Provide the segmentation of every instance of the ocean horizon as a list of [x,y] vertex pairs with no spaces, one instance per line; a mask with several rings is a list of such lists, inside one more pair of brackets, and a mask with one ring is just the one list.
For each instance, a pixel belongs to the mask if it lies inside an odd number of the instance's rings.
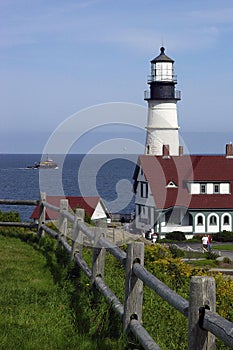
[[[111,213],[116,213],[129,214],[134,211],[134,196],[132,191],[133,181],[133,175],[137,161],[138,155],[118,154],[119,155],[107,154],[78,154],[58,155],[60,154],[49,155],[58,165],[58,169],[33,169],[28,167],[41,160],[41,154],[10,154],[2,153],[0,156],[0,199],[37,200],[40,198],[40,192],[44,192],[48,195],[81,196],[100,196]],[[34,208],[33,206],[0,205],[0,211],[13,211],[19,213],[22,221],[30,221],[30,216]]]

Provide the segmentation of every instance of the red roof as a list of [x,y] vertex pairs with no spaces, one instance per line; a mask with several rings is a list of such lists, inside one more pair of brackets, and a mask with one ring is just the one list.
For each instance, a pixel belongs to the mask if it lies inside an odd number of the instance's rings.
[[[220,209],[233,208],[233,158],[228,158],[222,155],[195,155],[171,156],[169,159],[162,156],[150,156],[144,155],[139,157],[139,163],[142,167],[146,179],[149,183],[157,208],[161,209],[176,206],[182,206],[194,209]],[[187,182],[230,182],[230,194],[207,194],[191,195],[188,191]],[[178,187],[165,188],[171,180]]]
[[[69,204],[70,209],[74,210],[72,209],[80,208],[84,209],[88,216],[91,218],[96,208],[96,207],[100,200],[100,197],[92,197],[66,196],[68,197],[60,196],[47,196],[45,201],[59,208],[60,206],[60,200],[63,199],[67,199]],[[59,215],[59,213],[54,211],[50,209],[46,209],[46,220],[53,220],[58,219]],[[36,207],[30,217],[32,219],[38,219],[39,217],[39,206],[36,206]]]

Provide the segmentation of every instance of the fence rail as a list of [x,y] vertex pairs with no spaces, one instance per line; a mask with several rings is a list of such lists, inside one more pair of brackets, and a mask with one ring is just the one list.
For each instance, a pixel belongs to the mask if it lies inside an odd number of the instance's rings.
[[[146,285],[175,308],[188,319],[188,350],[216,350],[215,337],[219,338],[228,346],[233,349],[233,324],[215,313],[216,298],[215,287],[215,281],[213,277],[203,276],[196,276],[191,278],[190,285],[190,295],[189,302],[167,286],[144,268],[144,243],[140,242],[128,243],[127,252],[122,251],[120,248],[105,238],[105,228],[98,226],[93,230],[84,223],[84,210],[77,209],[74,216],[68,209],[68,200],[62,199],[58,208],[47,202],[45,193],[41,193],[41,197],[40,201],[34,200],[12,200],[0,199],[0,204],[17,205],[39,205],[39,219],[38,224],[30,223],[18,223],[0,222],[0,226],[36,227],[38,231],[38,237],[42,236],[45,232],[58,241],[58,243],[64,247],[82,270],[95,286],[105,297],[112,308],[122,321],[124,332],[131,331],[139,341],[143,348],[147,350],[161,350],[161,349],[142,325],[143,284]],[[125,268],[126,272],[125,285],[125,295],[124,306],[104,281],[105,257],[106,250],[112,254]],[[82,256],[82,248],[84,240],[84,236],[87,236],[93,247],[93,261],[91,269]],[[60,213],[58,224],[58,232],[48,227],[45,222],[45,216],[46,208]],[[72,223],[72,235],[68,240],[68,223]]]

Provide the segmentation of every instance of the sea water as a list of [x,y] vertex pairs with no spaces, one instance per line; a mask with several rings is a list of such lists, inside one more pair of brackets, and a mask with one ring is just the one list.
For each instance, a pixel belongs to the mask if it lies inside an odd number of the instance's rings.
[[[37,169],[27,168],[42,159],[40,154],[0,154],[0,199],[16,199],[25,200],[29,199],[36,200],[40,198],[40,192],[46,192],[46,195],[83,196],[100,196],[103,200],[110,212],[128,214],[134,210],[134,196],[132,191],[133,179],[133,175],[137,160],[137,155],[88,155],[73,154],[63,155],[54,155],[50,156],[58,165],[58,169]],[[11,206],[1,205],[0,210],[5,211],[16,211],[20,214],[22,221],[29,221],[34,207],[30,206]]]

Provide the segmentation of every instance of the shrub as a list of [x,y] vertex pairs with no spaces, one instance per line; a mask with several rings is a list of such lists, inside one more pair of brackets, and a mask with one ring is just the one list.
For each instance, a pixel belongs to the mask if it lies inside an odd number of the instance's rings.
[[174,231],[166,234],[166,239],[178,241],[182,241],[187,239],[186,238],[184,232],[178,231]]
[[233,232],[229,231],[221,231],[223,232],[219,232],[213,235],[213,240],[219,242],[233,242]]
[[219,257],[218,253],[217,253],[213,251],[209,251],[211,252],[207,252],[203,255],[205,255],[206,259],[211,260],[215,260]]
[[231,263],[231,259],[228,257],[224,257],[223,259],[223,263],[230,264]]
[[178,246],[172,245],[171,246],[170,244],[169,249],[172,254],[173,258],[177,258],[178,257],[183,258],[185,256],[185,252],[177,247]]
[[11,212],[4,212],[0,210],[0,221],[11,222],[20,222],[21,220],[19,213],[17,212],[9,211]]

